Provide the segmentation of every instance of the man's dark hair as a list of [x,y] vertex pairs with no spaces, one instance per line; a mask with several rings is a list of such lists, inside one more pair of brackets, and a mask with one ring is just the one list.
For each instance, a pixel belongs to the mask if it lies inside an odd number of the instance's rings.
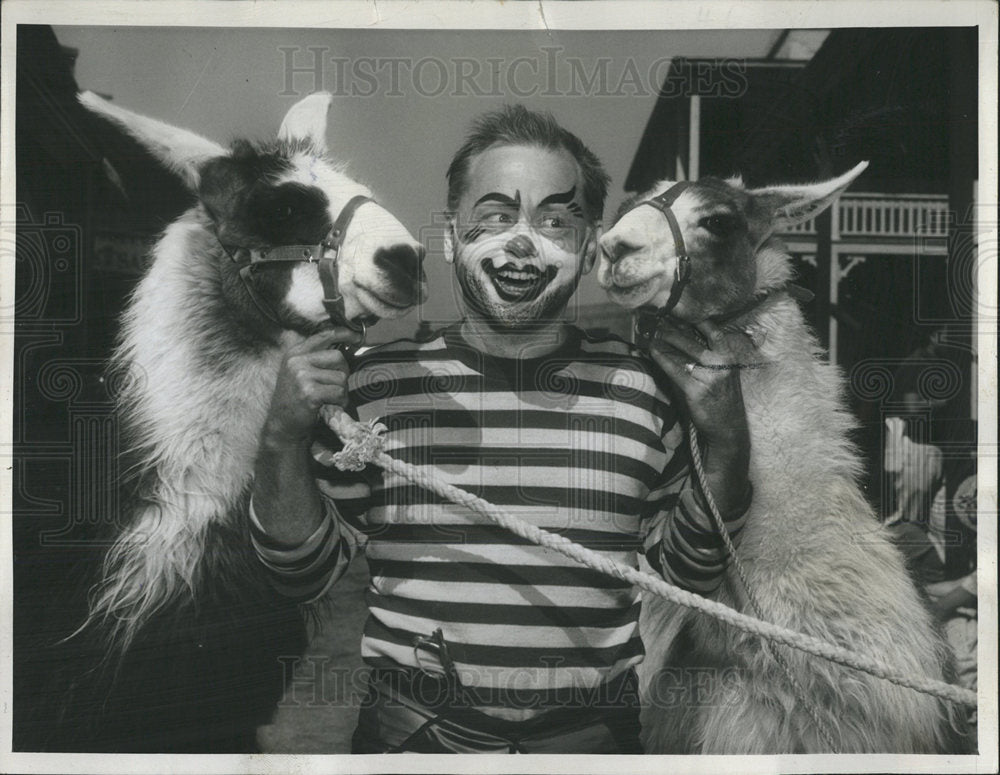
[[475,156],[497,145],[525,145],[566,151],[575,159],[581,170],[583,181],[583,198],[588,217],[594,221],[601,220],[608,184],[610,179],[596,155],[575,135],[561,127],[551,114],[531,111],[521,105],[508,105],[499,110],[483,114],[475,120],[465,142],[456,153],[447,171],[448,186],[447,205],[450,212],[455,212],[460,198],[466,187],[470,163]]

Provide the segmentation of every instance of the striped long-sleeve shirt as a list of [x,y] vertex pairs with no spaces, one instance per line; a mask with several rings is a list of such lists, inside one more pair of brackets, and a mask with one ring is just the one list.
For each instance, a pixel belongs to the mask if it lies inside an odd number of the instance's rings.
[[[668,581],[706,595],[719,585],[726,564],[723,545],[690,480],[684,433],[652,363],[620,339],[591,339],[576,329],[557,351],[537,359],[508,360],[487,355],[465,344],[456,325],[427,342],[402,341],[375,348],[357,359],[349,380],[349,402],[360,421],[377,420],[387,425],[386,453],[426,469],[532,523],[634,567],[639,551]],[[643,657],[638,629],[639,593],[629,585],[518,538],[479,515],[371,465],[356,479],[335,470],[319,470],[318,484],[328,503],[326,519],[314,535],[296,548],[278,547],[256,526],[252,538],[279,589],[304,601],[320,597],[346,568],[360,532],[371,572],[362,654],[368,664],[379,667],[438,667],[433,656],[414,643],[439,628],[464,685],[475,687],[484,704],[506,705],[512,691],[544,703],[557,690],[596,686],[620,674]],[[742,527],[743,512],[726,522],[735,538]],[[317,443],[337,444],[332,434]]]

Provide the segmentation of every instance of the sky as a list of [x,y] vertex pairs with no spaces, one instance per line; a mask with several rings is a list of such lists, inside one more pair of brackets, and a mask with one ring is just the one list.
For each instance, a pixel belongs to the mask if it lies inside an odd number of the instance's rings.
[[[624,196],[622,184],[672,57],[762,57],[771,47],[781,30],[659,31],[525,31],[98,27],[56,26],[59,42],[79,50],[75,73],[79,87],[114,97],[115,103],[225,143],[237,137],[272,137],[290,105],[310,92],[324,89],[334,94],[327,137],[332,155],[347,163],[349,174],[373,188],[376,198],[431,248],[426,267],[431,295],[422,309],[398,321],[382,321],[372,335],[375,342],[412,334],[421,318],[435,324],[455,319],[458,315],[450,267],[443,262],[435,237],[445,197],[445,170],[472,117],[512,101],[552,113],[563,125],[580,136],[602,160],[613,180],[606,209],[612,213]],[[584,279],[576,301],[583,306],[606,301],[592,274]]]

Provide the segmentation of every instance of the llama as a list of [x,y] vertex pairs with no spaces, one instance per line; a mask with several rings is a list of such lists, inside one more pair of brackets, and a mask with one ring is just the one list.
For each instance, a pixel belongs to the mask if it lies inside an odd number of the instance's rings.
[[[826,362],[790,291],[791,261],[774,233],[814,217],[828,207],[867,166],[864,162],[839,178],[816,184],[747,190],[740,180],[701,179],[681,191],[670,207],[689,257],[689,272],[684,281],[669,217],[659,206],[639,206],[673,188],[670,180],[623,206],[619,221],[602,237],[598,281],[614,302],[632,310],[668,310],[675,319],[691,324],[711,318],[741,333],[740,375],[752,442],[750,475],[755,497],[737,550],[765,620],[880,658],[899,669],[941,680],[949,671],[949,655],[896,549],[857,485],[861,461],[849,438],[854,422],[845,405],[842,380],[835,366]],[[949,703],[731,629],[715,620],[655,598],[644,599],[640,624],[648,654],[641,671],[645,744],[649,752],[760,754],[829,752],[832,741],[836,752],[951,752],[962,749],[960,710]],[[747,609],[742,585],[727,576],[717,599],[734,608]],[[779,649],[799,687],[792,686],[772,654]]]
[[[181,178],[197,197],[197,204],[168,226],[153,250],[152,262],[126,308],[112,370],[120,375],[119,410],[127,441],[129,502],[104,559],[101,577],[91,592],[89,614],[79,633],[113,674],[132,658],[137,686],[122,704],[127,717],[129,701],[173,683],[168,670],[153,679],[154,662],[181,661],[175,646],[188,656],[217,645],[219,659],[239,664],[241,649],[252,651],[262,627],[295,628],[284,604],[273,600],[247,538],[247,506],[258,441],[286,345],[336,324],[359,329],[381,318],[399,317],[419,302],[425,289],[421,262],[425,252],[400,223],[326,155],[326,116],[332,98],[324,92],[307,97],[288,110],[275,141],[260,143],[237,140],[229,150],[194,133],[130,112],[87,92],[79,98],[88,109],[118,124]],[[197,725],[195,709],[182,707],[201,699],[186,695],[176,716]],[[205,669],[203,695],[218,691],[216,665]],[[280,673],[282,668],[271,654],[261,658]],[[241,681],[229,666],[220,680]],[[269,626],[260,621],[272,609],[279,612]],[[293,657],[295,646],[285,642],[279,652]],[[240,714],[238,690],[230,710]]]

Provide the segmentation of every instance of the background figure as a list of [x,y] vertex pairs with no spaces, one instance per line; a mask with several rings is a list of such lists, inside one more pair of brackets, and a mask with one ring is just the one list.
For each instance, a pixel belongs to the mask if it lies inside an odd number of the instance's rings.
[[973,690],[977,687],[976,482],[976,422],[972,418],[971,392],[966,381],[972,373],[972,354],[948,343],[947,329],[939,329],[930,334],[926,343],[908,356],[896,374],[894,403],[902,409],[900,416],[887,417],[884,469],[894,481],[895,508],[888,520],[918,579],[931,599],[933,611],[955,652],[958,683]]
[[929,335],[926,342],[907,357],[896,373],[892,402],[899,414],[886,420],[887,432],[884,467],[894,480],[895,508],[889,518],[909,545],[925,536],[936,546],[941,568],[931,571],[925,582],[961,578],[975,567],[976,534],[957,517],[954,508],[956,491],[962,482],[976,473],[975,449],[976,424],[972,417],[970,381],[973,361],[972,353],[950,343],[948,329],[937,329]]
[[909,523],[926,530],[929,522],[931,511],[939,490],[944,486],[943,455],[941,449],[931,444],[916,443],[906,434],[907,424],[902,417],[888,417],[885,422],[887,428],[884,461],[884,470],[891,475],[896,507],[888,519],[890,524]]
[[[908,562],[919,583],[926,584],[943,580],[945,555],[944,546],[944,496],[943,453],[935,445],[914,443],[906,434],[906,424],[902,417],[888,417],[886,421],[886,438],[884,458],[884,470],[892,482],[895,508],[886,521],[897,543],[907,555]],[[929,528],[932,523],[935,527],[934,532]]]
[[[973,566],[969,572],[961,577],[926,585],[926,591],[933,601],[932,610],[943,626],[946,637],[955,652],[958,683],[972,690],[977,690],[978,604],[975,552],[972,552]],[[976,517],[977,503],[976,475],[970,475],[959,484],[952,502],[952,511],[964,529],[975,536],[977,527]],[[969,720],[975,723],[976,717],[974,711]]]

